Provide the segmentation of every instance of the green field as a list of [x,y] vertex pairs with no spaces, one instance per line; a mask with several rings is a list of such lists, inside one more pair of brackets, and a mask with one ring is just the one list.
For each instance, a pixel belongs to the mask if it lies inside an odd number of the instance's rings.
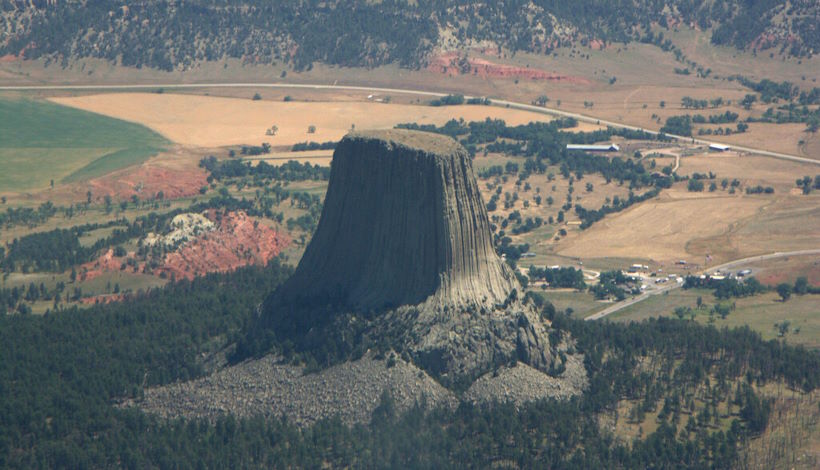
[[[640,321],[650,317],[666,316],[673,317],[675,307],[690,307],[694,309],[696,321],[705,324],[712,324],[717,327],[727,327],[732,328],[746,325],[760,333],[764,339],[781,338],[790,343],[803,345],[812,348],[820,348],[820,296],[814,295],[793,296],[786,302],[780,301],[778,295],[773,292],[743,298],[724,300],[723,304],[735,304],[735,309],[724,320],[718,315],[710,315],[711,307],[718,302],[711,290],[701,289],[676,289],[666,294],[653,296],[614,314],[608,318],[613,321]],[[791,326],[782,338],[774,326],[785,321]],[[698,296],[702,298],[705,308],[695,309]]]
[[52,182],[75,182],[103,175],[112,171],[145,161],[169,144],[166,139],[143,126],[43,101],[21,98],[0,97],[0,192],[16,192],[46,188]]

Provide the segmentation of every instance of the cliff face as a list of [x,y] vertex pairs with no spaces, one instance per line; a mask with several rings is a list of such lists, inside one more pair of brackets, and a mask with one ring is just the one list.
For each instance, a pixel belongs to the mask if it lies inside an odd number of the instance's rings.
[[533,308],[518,300],[519,286],[511,269],[494,252],[488,218],[466,150],[449,137],[415,131],[393,130],[351,133],[336,146],[323,213],[315,234],[293,276],[265,302],[263,317],[281,341],[296,345],[296,349],[319,351],[319,362],[329,363],[339,351],[389,347],[437,377],[448,378],[447,382],[463,384],[501,365],[519,361],[546,372],[554,360],[545,325]]
[[489,305],[505,302],[516,285],[512,271],[499,260],[493,249],[487,213],[481,199],[467,152],[453,140],[446,137],[420,132],[392,130],[352,133],[337,145],[322,216],[315,234],[294,275],[280,290],[283,301],[301,301],[309,298],[327,300],[355,310],[372,310],[429,302],[456,307],[474,303]]

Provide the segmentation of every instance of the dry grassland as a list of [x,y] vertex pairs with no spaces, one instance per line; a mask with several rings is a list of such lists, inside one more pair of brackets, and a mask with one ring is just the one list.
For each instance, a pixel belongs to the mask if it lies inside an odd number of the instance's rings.
[[796,196],[782,199],[775,204],[766,207],[760,214],[738,228],[732,236],[735,243],[744,248],[744,252],[755,253],[816,249],[820,243],[820,195],[815,194],[807,197]]
[[659,261],[672,261],[687,257],[686,243],[696,237],[721,235],[730,229],[731,224],[752,216],[764,205],[765,201],[746,197],[708,196],[676,198],[664,193],[660,198],[644,202],[617,215],[609,216],[586,230],[568,238],[557,246],[557,253],[568,256],[599,257],[614,256],[632,258],[649,258]]
[[[772,151],[807,157],[820,160],[820,145],[814,144],[818,140],[816,136],[806,132],[806,124],[798,123],[773,124],[769,123],[749,123],[749,129],[745,133],[726,136],[714,136],[714,139],[721,142],[753,148],[761,148]],[[722,126],[734,128],[734,124],[724,125]],[[711,136],[698,136],[708,140]],[[713,111],[708,114],[718,114]],[[731,111],[739,113],[737,109]],[[799,143],[803,141],[803,146]]]
[[[557,253],[567,256],[590,258],[617,256],[628,258],[649,258],[662,263],[695,256],[694,262],[704,263],[706,253],[713,256],[712,264],[762,253],[816,248],[820,239],[820,195],[794,194],[795,180],[802,175],[815,175],[816,166],[766,158],[725,154],[705,154],[683,157],[678,173],[682,175],[715,172],[718,184],[722,178],[741,180],[742,187],[736,196],[723,191],[696,193],[686,191],[683,182],[663,192],[661,196],[620,213],[610,215],[583,232],[573,232],[555,247]],[[745,195],[742,188],[757,185],[773,186],[775,195]],[[674,163],[671,158],[656,158],[658,167]]]
[[[438,107],[367,102],[284,102],[174,94],[138,93],[112,93],[86,96],[52,98],[57,103],[146,125],[170,140],[183,145],[207,147],[248,144],[257,145],[266,142],[274,146],[288,146],[300,142],[338,140],[352,128],[369,129],[391,128],[400,123],[412,122],[441,125],[451,119],[463,118],[467,121],[483,120],[487,118],[502,119],[512,125],[523,124],[533,121],[550,121],[549,116],[517,110],[486,106],[454,106]],[[265,131],[275,125],[279,128],[275,136],[267,136]],[[307,133],[310,125],[316,126],[315,133]]]
[[816,286],[820,286],[820,256],[795,256],[797,257],[782,258],[770,260],[763,262],[749,265],[748,268],[752,269],[755,277],[765,284],[772,285],[776,285],[782,282],[794,283],[797,277],[805,276],[810,284]]
[[682,175],[690,175],[694,173],[707,173],[711,171],[717,175],[718,181],[723,178],[731,180],[735,178],[739,179],[743,186],[752,185],[764,185],[774,187],[776,194],[783,195],[788,194],[792,188],[796,188],[795,180],[803,175],[813,175],[820,171],[820,167],[813,165],[762,157],[744,155],[740,156],[732,152],[724,153],[707,153],[682,158],[678,173]]

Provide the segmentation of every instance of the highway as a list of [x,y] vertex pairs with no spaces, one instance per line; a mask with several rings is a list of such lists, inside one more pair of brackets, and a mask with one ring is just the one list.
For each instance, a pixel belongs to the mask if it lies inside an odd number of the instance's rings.
[[[711,267],[695,275],[709,273],[713,274],[718,271],[737,268],[746,265],[767,260],[787,257],[813,255],[820,255],[820,249],[812,249],[808,250],[803,250],[787,252],[778,252],[739,259]],[[588,321],[598,320],[644,300],[651,296],[660,294],[683,286],[684,282],[674,282],[674,283],[649,291],[643,293],[633,298],[630,298],[612,305],[601,311],[584,319]]]
[[[437,92],[409,89],[373,87],[349,85],[337,85],[268,83],[191,83],[187,84],[169,83],[118,85],[42,85],[0,86],[0,91],[36,91],[59,90],[144,90],[171,89],[220,88],[279,88],[329,90],[343,90],[390,94],[405,94],[435,97],[442,97],[451,93]],[[659,132],[625,124],[600,119],[595,117],[542,106],[490,98],[492,105],[563,117],[573,118],[580,121],[618,128],[645,132],[658,136]],[[728,144],[734,150],[780,159],[812,164],[820,166],[820,160],[816,160],[799,156]],[[667,134],[672,139],[705,145],[722,142]],[[465,94],[465,99],[474,98]]]

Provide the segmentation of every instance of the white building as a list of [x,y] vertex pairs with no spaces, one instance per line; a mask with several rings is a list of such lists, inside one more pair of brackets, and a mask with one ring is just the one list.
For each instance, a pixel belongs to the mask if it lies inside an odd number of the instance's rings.
[[618,145],[613,143],[608,144],[598,145],[576,144],[569,144],[566,146],[567,150],[594,151],[602,152],[606,152],[619,151],[620,149]]

